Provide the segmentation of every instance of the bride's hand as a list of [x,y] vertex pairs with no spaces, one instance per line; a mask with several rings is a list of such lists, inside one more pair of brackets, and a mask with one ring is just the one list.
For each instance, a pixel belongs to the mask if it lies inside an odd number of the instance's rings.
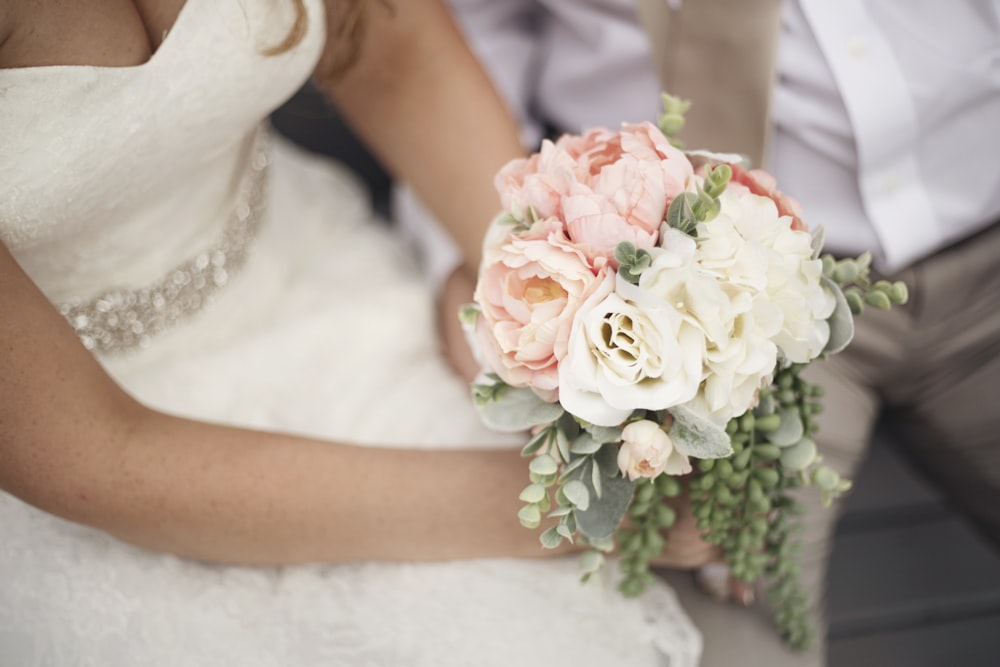
[[468,344],[458,316],[459,309],[464,305],[472,302],[475,281],[466,270],[460,267],[451,274],[444,284],[438,299],[438,322],[441,333],[444,355],[456,373],[466,381],[471,382],[480,370]]

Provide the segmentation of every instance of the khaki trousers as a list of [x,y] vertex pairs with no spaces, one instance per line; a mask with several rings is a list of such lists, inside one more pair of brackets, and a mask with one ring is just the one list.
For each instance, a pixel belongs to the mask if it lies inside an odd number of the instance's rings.
[[[1000,223],[996,225],[889,278],[907,281],[911,293],[909,305],[886,313],[869,309],[856,319],[857,335],[846,351],[827,360],[814,362],[808,370],[809,379],[826,388],[817,441],[825,462],[850,477],[863,459],[877,419],[886,412],[903,450],[994,543],[1000,545],[1000,353]],[[815,650],[802,656],[781,648],[764,608],[745,609],[712,600],[694,588],[688,573],[676,572],[665,574],[705,637],[703,667],[824,665],[825,643],[821,640]],[[801,497],[806,506],[802,577],[817,604],[817,618],[823,617],[824,578],[837,511],[820,507],[818,492],[805,489]]]

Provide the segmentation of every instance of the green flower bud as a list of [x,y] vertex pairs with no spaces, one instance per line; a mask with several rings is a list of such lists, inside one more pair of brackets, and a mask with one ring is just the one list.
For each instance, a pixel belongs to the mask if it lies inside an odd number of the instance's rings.
[[864,298],[861,292],[856,288],[851,288],[844,291],[845,299],[853,315],[860,315],[864,309]]
[[740,419],[740,426],[743,431],[748,432],[753,431],[755,418],[752,411],[747,411]]
[[766,461],[772,461],[778,459],[782,454],[782,450],[776,445],[768,443],[769,444],[759,444],[754,447],[754,454],[759,458]]
[[821,259],[822,265],[822,274],[833,279],[834,272],[837,266],[836,261],[831,254],[824,254]]
[[716,468],[715,473],[719,478],[724,480],[729,478],[733,473],[733,464],[727,459],[719,459]]
[[724,486],[720,486],[716,488],[714,493],[715,499],[719,504],[726,506],[732,505],[735,500],[735,498],[730,490]]
[[714,467],[717,459],[701,459],[698,463],[699,468],[702,472],[706,472],[711,471]]
[[752,448],[747,448],[741,452],[732,459],[732,466],[734,470],[743,470],[748,466],[752,452]]
[[664,504],[659,504],[655,510],[655,521],[658,526],[662,528],[668,528],[672,526],[676,519],[676,511],[668,505]]
[[774,432],[780,427],[781,423],[780,415],[772,412],[771,414],[767,414],[756,418],[755,423],[755,428],[759,431],[766,433]]
[[656,490],[653,484],[648,482],[638,484],[635,493],[635,502],[640,503],[649,503],[653,498]]
[[898,281],[893,283],[887,294],[892,302],[897,305],[901,305],[907,303],[908,299],[908,287],[903,281]]
[[519,522],[525,527],[531,529],[537,528],[540,524],[541,516],[541,512],[537,504],[527,504],[518,513]]
[[782,466],[789,470],[798,471],[804,470],[815,461],[817,453],[816,445],[814,441],[808,438],[803,438],[797,443],[785,449],[781,454],[781,462]]
[[816,469],[813,474],[813,482],[822,489],[829,491],[835,490],[838,487],[841,480],[839,474],[835,471],[828,467],[823,466]]
[[675,497],[680,494],[681,490],[680,483],[674,478],[668,475],[660,475],[655,481],[656,489],[662,496],[669,497]]
[[865,302],[875,308],[879,310],[887,311],[891,309],[891,302],[887,294],[881,291],[870,291],[865,296]]
[[764,514],[770,511],[771,507],[771,501],[765,496],[764,496],[750,502],[751,507],[756,513]]
[[857,263],[852,260],[844,260],[837,265],[834,271],[834,280],[841,284],[848,284],[854,282],[857,278],[859,274],[859,269]]
[[769,467],[759,467],[754,470],[753,474],[756,479],[758,479],[764,488],[769,489],[773,488],[779,483],[780,476],[777,470]]
[[712,489],[716,481],[716,475],[711,472],[702,475],[697,481],[700,489],[704,491],[708,491]]
[[658,122],[659,128],[664,135],[668,137],[676,135],[683,128],[685,121],[683,116],[675,113],[663,113],[659,115]]

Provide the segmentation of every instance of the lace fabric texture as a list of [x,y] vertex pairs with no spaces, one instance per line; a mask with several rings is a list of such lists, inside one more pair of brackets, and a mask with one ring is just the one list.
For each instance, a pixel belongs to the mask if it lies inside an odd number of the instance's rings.
[[[482,560],[426,564],[359,564],[261,568],[209,565],[134,548],[98,531],[61,521],[0,492],[0,665],[33,666],[99,665],[103,667],[232,665],[269,667],[439,665],[611,665],[688,667],[696,664],[702,641],[669,589],[659,585],[639,600],[625,600],[613,589],[613,564],[605,578],[583,587],[575,560]],[[160,51],[142,68],[44,68],[0,71],[0,179],[13,195],[0,199],[0,238],[53,303],[92,298],[114,288],[147,286],[217,242],[236,199],[254,127],[306,78],[322,44],[321,1],[309,0],[311,32],[293,52],[269,60],[258,52],[284,30],[278,3],[267,0],[190,0]],[[273,139],[268,179],[267,211],[242,270],[227,281],[211,304],[126,355],[98,357],[116,380],[146,404],[181,415],[376,446],[411,445],[427,447],[518,446],[518,440],[488,432],[480,425],[464,386],[441,361],[435,335],[431,297],[405,249],[370,215],[362,193],[343,169]]]

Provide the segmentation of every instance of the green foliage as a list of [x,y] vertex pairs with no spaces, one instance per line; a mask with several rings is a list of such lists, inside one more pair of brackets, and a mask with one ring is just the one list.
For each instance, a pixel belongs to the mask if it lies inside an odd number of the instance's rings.
[[615,247],[615,257],[619,264],[618,274],[632,284],[638,284],[641,273],[651,265],[652,261],[652,257],[649,252],[644,249],[637,249],[635,245],[628,241],[622,241]]
[[684,125],[684,116],[691,106],[691,102],[662,92],[661,99],[663,111],[658,118],[658,125],[660,130],[667,138],[672,138],[681,131]]

